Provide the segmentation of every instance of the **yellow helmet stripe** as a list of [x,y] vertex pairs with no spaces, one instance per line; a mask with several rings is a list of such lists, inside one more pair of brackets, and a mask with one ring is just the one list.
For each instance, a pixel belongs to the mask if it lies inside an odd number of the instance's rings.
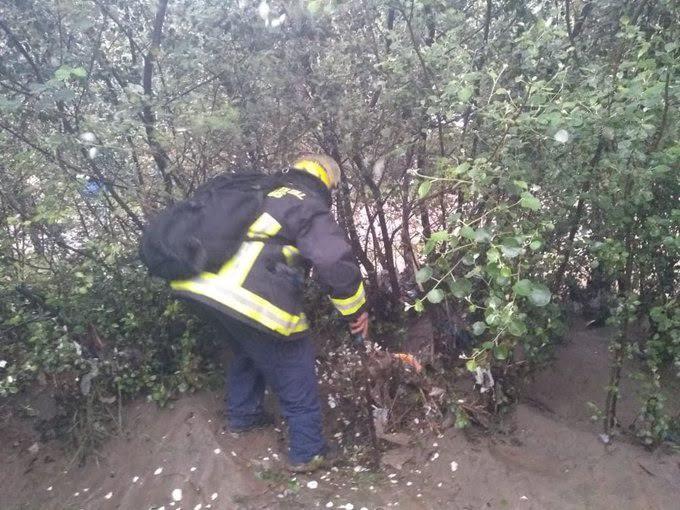
[[294,168],[296,169],[305,171],[313,175],[321,180],[325,184],[327,188],[331,189],[331,184],[330,179],[326,171],[323,166],[316,162],[311,160],[301,160],[295,163]]

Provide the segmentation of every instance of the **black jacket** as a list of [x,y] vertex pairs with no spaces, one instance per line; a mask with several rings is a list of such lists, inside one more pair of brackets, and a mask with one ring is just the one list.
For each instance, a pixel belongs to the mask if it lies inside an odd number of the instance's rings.
[[293,170],[288,173],[285,183],[267,194],[261,213],[251,226],[245,240],[234,257],[226,263],[218,273],[204,273],[190,280],[172,282],[171,286],[178,295],[199,301],[247,323],[288,339],[302,335],[309,327],[302,307],[303,283],[310,267],[314,267],[317,278],[329,289],[331,301],[343,316],[350,318],[362,312],[366,302],[361,273],[342,230],[333,219],[330,210],[330,195],[322,183],[313,177]]

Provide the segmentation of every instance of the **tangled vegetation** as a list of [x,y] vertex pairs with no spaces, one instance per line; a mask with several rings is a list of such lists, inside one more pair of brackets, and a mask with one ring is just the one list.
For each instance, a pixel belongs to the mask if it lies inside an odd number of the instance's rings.
[[[0,6],[0,396],[7,397],[42,381],[80,409],[145,394],[158,401],[205,384],[211,366],[200,353],[209,338],[203,327],[146,276],[137,257],[137,242],[146,218],[169,201],[186,196],[209,177],[230,168],[257,170],[280,168],[300,150],[324,150],[341,162],[345,182],[335,199],[336,213],[366,274],[379,329],[400,320],[404,308],[442,310],[470,328],[474,341],[464,354],[470,372],[503,371],[520,345],[530,360],[542,358],[564,331],[564,303],[576,303],[595,320],[608,320],[618,331],[611,345],[613,360],[603,419],[606,435],[615,427],[618,389],[625,360],[635,354],[645,358],[649,397],[636,425],[642,441],[653,446],[667,438],[674,420],[664,412],[662,384],[680,372],[679,240],[679,6],[673,0],[454,0],[295,1],[149,0],[17,0]],[[638,324],[645,324],[644,336],[632,333]]]

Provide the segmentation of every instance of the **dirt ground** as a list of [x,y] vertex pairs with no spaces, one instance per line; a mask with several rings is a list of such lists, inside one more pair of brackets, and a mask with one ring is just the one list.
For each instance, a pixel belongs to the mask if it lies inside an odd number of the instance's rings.
[[[490,434],[450,429],[440,436],[423,435],[416,446],[393,449],[383,457],[387,464],[375,473],[360,465],[344,464],[330,471],[290,478],[283,469],[284,452],[279,431],[271,429],[235,437],[222,431],[221,394],[206,392],[182,398],[164,410],[142,401],[126,407],[126,433],[109,441],[100,451],[98,459],[82,467],[72,464],[56,443],[39,444],[38,452],[27,450],[36,440],[37,434],[7,423],[0,432],[0,510],[67,509],[177,510],[278,508],[283,509],[330,508],[351,510],[400,508],[405,509],[613,509],[668,510],[680,508],[680,455],[662,448],[652,453],[622,437],[607,447],[598,439],[599,425],[591,423],[587,400],[602,404],[606,373],[608,330],[574,329],[569,342],[557,350],[555,362],[526,387],[525,398],[505,420],[500,432]],[[632,383],[624,383],[621,410],[624,422],[632,420],[636,406]]]

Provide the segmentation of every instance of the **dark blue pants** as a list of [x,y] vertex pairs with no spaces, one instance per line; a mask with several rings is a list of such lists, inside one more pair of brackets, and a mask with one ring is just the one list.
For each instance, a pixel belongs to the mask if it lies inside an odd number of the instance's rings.
[[227,376],[227,416],[230,425],[236,428],[245,427],[255,422],[262,415],[265,386],[269,386],[279,401],[282,414],[287,422],[289,430],[289,458],[292,463],[302,463],[325,451],[326,445],[322,432],[322,423],[315,365],[314,345],[308,336],[298,340],[286,341],[261,331],[241,322],[219,313],[218,318],[226,333],[234,355]]

